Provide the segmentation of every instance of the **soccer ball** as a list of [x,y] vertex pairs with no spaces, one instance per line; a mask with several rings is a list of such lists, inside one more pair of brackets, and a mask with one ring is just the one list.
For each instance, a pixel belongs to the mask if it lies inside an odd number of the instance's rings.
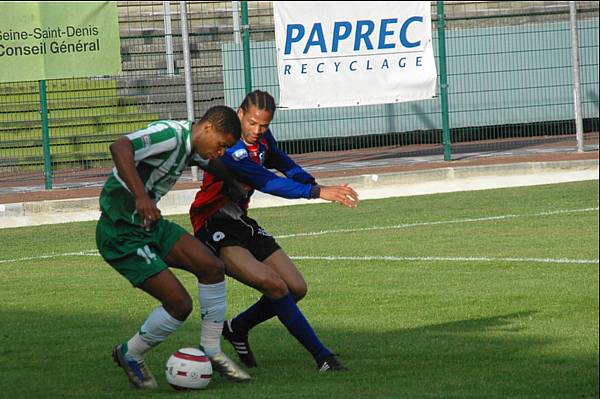
[[170,356],[166,364],[166,376],[167,380],[174,389],[179,390],[202,389],[206,388],[210,381],[212,376],[212,367],[210,361],[204,352],[195,348],[182,348]]

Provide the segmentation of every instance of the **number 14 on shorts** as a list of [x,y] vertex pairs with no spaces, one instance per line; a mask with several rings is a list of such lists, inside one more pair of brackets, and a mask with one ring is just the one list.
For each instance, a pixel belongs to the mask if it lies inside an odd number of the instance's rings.
[[152,252],[148,245],[144,245],[146,246],[137,249],[137,255],[141,257],[145,260],[147,264],[150,264],[157,259],[157,255]]

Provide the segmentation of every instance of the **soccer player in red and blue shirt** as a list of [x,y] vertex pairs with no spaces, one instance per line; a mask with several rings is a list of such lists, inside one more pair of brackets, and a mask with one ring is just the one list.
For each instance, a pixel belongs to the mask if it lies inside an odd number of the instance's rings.
[[[275,113],[275,101],[269,93],[256,90],[246,96],[238,111],[242,127],[242,137],[220,159],[239,182],[243,183],[247,191],[247,197],[235,203],[223,194],[223,182],[217,180],[209,173],[205,172],[201,188],[191,206],[190,213],[195,235],[223,260],[228,275],[262,292],[262,296],[258,301],[236,317],[225,322],[222,335],[231,342],[238,355],[246,366],[254,368],[257,364],[248,342],[248,333],[255,326],[276,315],[292,335],[309,351],[315,360],[319,371],[340,371],[346,369],[320,340],[296,304],[307,293],[307,284],[298,269],[272,236],[247,215],[249,200],[255,190],[289,199],[302,198],[317,198],[340,203],[349,207],[356,207],[358,203],[358,194],[348,185],[332,186],[319,186],[313,177],[299,166],[279,147],[268,127]],[[268,169],[276,169],[286,176],[279,176]]]

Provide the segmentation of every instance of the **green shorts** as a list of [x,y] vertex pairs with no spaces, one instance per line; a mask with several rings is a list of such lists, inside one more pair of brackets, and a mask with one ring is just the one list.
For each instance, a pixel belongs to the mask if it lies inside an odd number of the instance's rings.
[[148,232],[140,226],[133,225],[123,221],[114,222],[103,214],[97,224],[96,231],[96,241],[98,249],[104,260],[130,281],[133,286],[137,287],[150,277],[155,275],[168,267],[164,260],[174,246],[187,231],[177,224],[162,218]]

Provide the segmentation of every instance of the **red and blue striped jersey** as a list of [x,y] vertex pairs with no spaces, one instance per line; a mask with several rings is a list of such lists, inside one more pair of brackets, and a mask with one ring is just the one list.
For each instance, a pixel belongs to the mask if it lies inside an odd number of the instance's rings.
[[[255,145],[249,145],[241,139],[233,146],[227,149],[225,153],[220,159],[237,180],[244,184],[247,191],[246,198],[238,203],[242,209],[246,210],[254,190],[289,199],[306,198],[311,198],[311,191],[315,182],[315,178],[298,165],[283,151],[279,147],[270,130],[268,130]],[[202,185],[195,198],[190,210],[190,214],[194,231],[199,230],[223,205],[229,201],[228,197],[221,192],[223,181],[215,181],[215,177],[204,171]],[[271,169],[281,172],[284,176],[274,173]]]

